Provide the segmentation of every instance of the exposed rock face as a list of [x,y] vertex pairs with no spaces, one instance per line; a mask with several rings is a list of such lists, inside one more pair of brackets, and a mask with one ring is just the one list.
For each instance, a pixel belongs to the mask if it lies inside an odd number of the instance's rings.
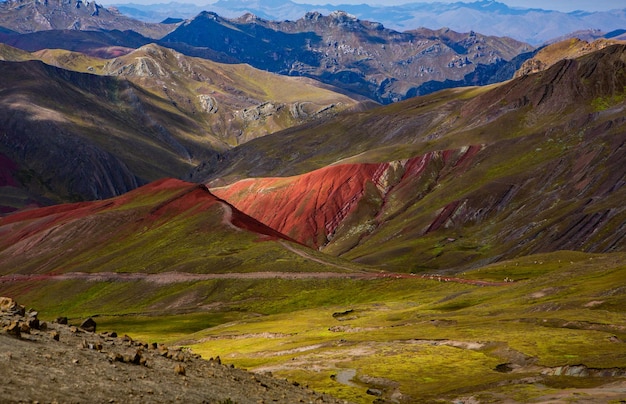
[[[218,196],[228,201],[246,213],[301,242],[316,248],[336,244],[344,245],[338,249],[345,249],[352,246],[376,228],[389,217],[404,209],[406,203],[418,199],[436,185],[436,181],[446,169],[446,175],[452,175],[455,170],[466,169],[470,159],[481,149],[478,145],[459,150],[431,153],[411,159],[377,164],[349,164],[332,166],[296,177],[244,180],[223,188],[216,188],[211,190]],[[433,224],[434,230],[442,224]]]
[[223,19],[214,13],[204,12],[164,38],[162,43],[185,52],[191,51],[179,45],[183,43],[197,47],[207,47],[244,63],[283,74],[314,77],[322,81],[369,97],[379,102],[388,103],[410,96],[424,94],[439,89],[435,82],[460,82],[456,85],[470,84],[464,78],[483,66],[492,66],[490,73],[475,76],[476,84],[487,83],[498,69],[519,54],[531,50],[532,46],[507,38],[490,37],[471,32],[463,35],[446,29],[436,31],[423,29],[401,33],[384,28],[381,24],[360,20],[345,12],[334,12],[326,17],[314,11],[295,21],[271,22],[248,14],[234,20]]

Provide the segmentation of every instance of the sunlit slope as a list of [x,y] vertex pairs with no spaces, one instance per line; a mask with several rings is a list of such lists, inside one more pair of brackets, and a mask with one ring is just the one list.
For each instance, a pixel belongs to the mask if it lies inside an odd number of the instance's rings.
[[473,144],[494,144],[502,140],[535,136],[561,133],[576,128],[585,132],[593,126],[601,126],[618,118],[624,92],[624,65],[626,45],[613,45],[576,59],[564,60],[541,72],[524,76],[501,84],[483,87],[447,90],[359,113],[343,115],[331,121],[294,128],[267,136],[236,148],[224,154],[222,160],[198,167],[194,175],[195,179],[207,182],[231,183],[237,180],[252,177],[302,174],[348,158],[350,162],[382,162],[424,154],[430,151],[460,148]]
[[[0,219],[0,266],[3,274],[38,274],[49,275],[71,272],[134,272],[155,273],[176,271],[199,273],[251,272],[277,271],[294,272],[305,271],[342,271],[338,265],[333,266],[319,258],[319,254],[304,247],[291,242],[288,238],[250,218],[214,196],[203,186],[175,180],[161,180],[116,198],[102,201],[63,205],[24,211]],[[330,258],[327,262],[338,262]]]
[[262,222],[304,243],[317,248],[324,247],[325,251],[343,252],[358,244],[361,238],[369,234],[382,223],[394,216],[431,191],[434,186],[444,178],[462,173],[480,150],[480,145],[465,148],[432,153],[405,160],[367,164],[349,163],[333,165],[302,175],[282,178],[278,177],[242,180],[231,185],[211,190],[216,194]]
[[263,71],[244,64],[227,64],[186,56],[173,50],[154,44],[149,44],[115,58],[102,59],[60,49],[35,51],[31,57],[39,59],[49,64],[70,70],[124,78],[168,101],[183,114],[197,120],[205,132],[233,146],[244,143],[252,139],[305,122],[333,116],[358,104],[357,99],[335,92],[333,88],[311,79],[281,76]]
[[[208,357],[219,355],[224,360],[249,369],[307,382],[311,387],[360,403],[372,403],[372,388],[380,397],[402,403],[456,402],[476,397],[493,402],[543,402],[555,397],[576,399],[582,397],[592,402],[607,403],[622,397],[626,367],[626,334],[623,325],[623,308],[626,298],[621,280],[625,273],[624,254],[590,255],[568,252],[558,252],[509,261],[466,273],[466,277],[500,282],[500,286],[483,287],[434,279],[385,279],[365,282],[349,281],[318,284],[315,293],[307,293],[311,285],[293,282],[282,286],[306,294],[312,306],[294,311],[298,294],[280,301],[283,305],[271,315],[211,327],[184,338],[181,342]],[[259,294],[265,292],[265,313],[273,306],[269,288],[258,287]],[[262,311],[260,305],[241,303],[237,306]],[[515,282],[502,283],[505,277]]]

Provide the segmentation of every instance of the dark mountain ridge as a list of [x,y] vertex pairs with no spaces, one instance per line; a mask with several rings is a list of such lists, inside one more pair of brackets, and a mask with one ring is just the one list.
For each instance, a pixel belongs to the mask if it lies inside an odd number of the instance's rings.
[[[521,53],[532,51],[532,46],[507,38],[490,37],[473,32],[462,34],[446,29],[435,30],[421,29],[402,33],[385,28],[381,23],[360,20],[344,12],[333,12],[326,16],[312,11],[296,21],[268,21],[249,14],[230,20],[209,12],[203,12],[195,18],[186,22],[164,38],[160,43],[185,53],[191,51],[184,44],[199,48],[207,48],[244,63],[248,63],[258,68],[286,75],[308,76],[371,98],[383,104],[434,91],[431,86],[421,87],[424,83],[448,81],[461,86],[472,80],[477,86],[490,82],[498,69]],[[471,80],[465,77],[482,68],[484,74],[475,74]],[[486,70],[481,66],[489,66],[492,70]]]

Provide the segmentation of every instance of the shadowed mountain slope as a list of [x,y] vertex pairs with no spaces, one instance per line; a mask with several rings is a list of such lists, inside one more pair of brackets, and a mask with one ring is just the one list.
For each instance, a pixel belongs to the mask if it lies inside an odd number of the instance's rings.
[[[325,250],[357,261],[395,270],[414,271],[453,269],[458,270],[518,256],[566,249],[593,252],[625,251],[626,245],[626,209],[623,204],[626,178],[623,162],[626,157],[626,94],[626,45],[614,45],[574,60],[563,60],[543,72],[525,76],[491,88],[449,91],[342,118],[330,124],[280,133],[234,150],[232,161],[227,154],[224,160],[232,174],[252,162],[258,176],[261,166],[269,172],[277,172],[276,155],[253,154],[252,146],[264,153],[270,141],[281,143],[281,156],[293,158],[292,171],[302,170],[326,158],[325,151],[338,160],[340,149],[344,159],[341,163],[392,162],[387,155],[401,160],[390,163],[386,178],[395,178],[390,187],[380,187],[374,167],[362,163],[354,177],[359,187],[353,188],[340,173],[339,165],[290,181],[305,184],[312,178],[330,178],[319,180],[331,189],[315,206],[328,208],[320,219],[303,201],[297,208],[311,215],[310,223],[318,223],[315,233],[302,241],[324,246]],[[276,206],[281,188],[293,193],[292,188],[284,185],[288,180],[258,180],[231,185],[232,191],[216,191],[254,216],[259,206]],[[472,152],[459,170],[455,163],[446,168],[444,152],[428,153],[433,149],[445,150],[452,146]],[[412,182],[404,183],[403,177],[412,167],[428,160],[423,176],[410,177]],[[306,150],[306,145],[316,145],[319,154],[291,155],[296,150]],[[268,223],[277,219],[272,212],[266,212]],[[235,156],[239,153],[249,153],[244,161]],[[338,217],[344,220],[339,226],[332,221]],[[246,196],[246,186],[254,196]],[[377,116],[379,124],[372,124]]]
[[0,41],[7,45],[31,52],[47,49],[61,49],[78,52],[97,57],[111,58],[126,54],[142,46],[155,41],[132,31],[121,31],[117,30],[105,31],[54,30],[20,34],[16,33],[4,34],[0,33]]
[[192,164],[190,149],[199,154],[211,149],[211,144],[203,137],[199,125],[176,111],[166,102],[125,80],[67,71],[35,61],[22,62],[0,62],[0,69],[3,79],[0,85],[1,100],[0,119],[4,134],[0,140],[0,152],[17,165],[19,182],[32,194],[58,201],[106,198],[128,191],[147,181],[178,173],[182,175]]
[[[402,33],[387,29],[378,23],[360,20],[344,12],[334,12],[327,16],[312,12],[295,21],[274,22],[261,19],[250,14],[231,20],[223,18],[214,13],[205,12],[186,22],[164,38],[161,43],[187,53],[194,51],[184,46],[207,48],[258,68],[282,74],[313,77],[322,81],[366,96],[378,102],[387,103],[400,100],[409,95],[423,94],[434,91],[421,89],[432,87],[432,82],[457,81],[466,80],[466,83],[485,84],[509,61],[519,54],[533,50],[531,46],[512,39],[486,36],[473,32],[462,34],[445,29],[437,30],[421,29]],[[474,76],[477,71],[483,72]]]
[[297,247],[287,237],[249,217],[213,195],[204,186],[171,179],[154,182],[115,199],[53,206],[20,212],[0,219],[0,261],[3,274],[55,274],[73,272],[140,272],[145,273],[178,272],[209,273],[282,271],[289,272],[329,270],[330,266],[309,258],[307,254],[316,255],[314,251],[297,254],[296,248],[307,250],[304,246]]

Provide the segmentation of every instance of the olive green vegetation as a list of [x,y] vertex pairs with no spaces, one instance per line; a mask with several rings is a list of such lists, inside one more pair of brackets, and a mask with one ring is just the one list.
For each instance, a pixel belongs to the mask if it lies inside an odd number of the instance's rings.
[[[49,319],[62,314],[70,317],[72,324],[94,314],[100,331],[116,331],[147,342],[155,341],[186,345],[206,357],[220,356],[224,362],[257,371],[266,371],[355,402],[370,403],[374,398],[366,393],[367,388],[382,390],[384,398],[401,397],[400,402],[430,402],[471,395],[496,403],[504,397],[525,401],[570,388],[593,388],[618,379],[541,375],[563,365],[584,365],[593,369],[626,368],[625,320],[626,292],[622,283],[626,276],[626,255],[622,253],[598,255],[561,251],[501,262],[464,273],[466,279],[496,282],[492,287],[411,277],[367,279],[226,279],[165,284],[147,281],[118,282],[40,281],[8,284],[7,292],[36,307],[42,307],[41,316]],[[496,370],[503,363],[519,369],[512,373]]]

